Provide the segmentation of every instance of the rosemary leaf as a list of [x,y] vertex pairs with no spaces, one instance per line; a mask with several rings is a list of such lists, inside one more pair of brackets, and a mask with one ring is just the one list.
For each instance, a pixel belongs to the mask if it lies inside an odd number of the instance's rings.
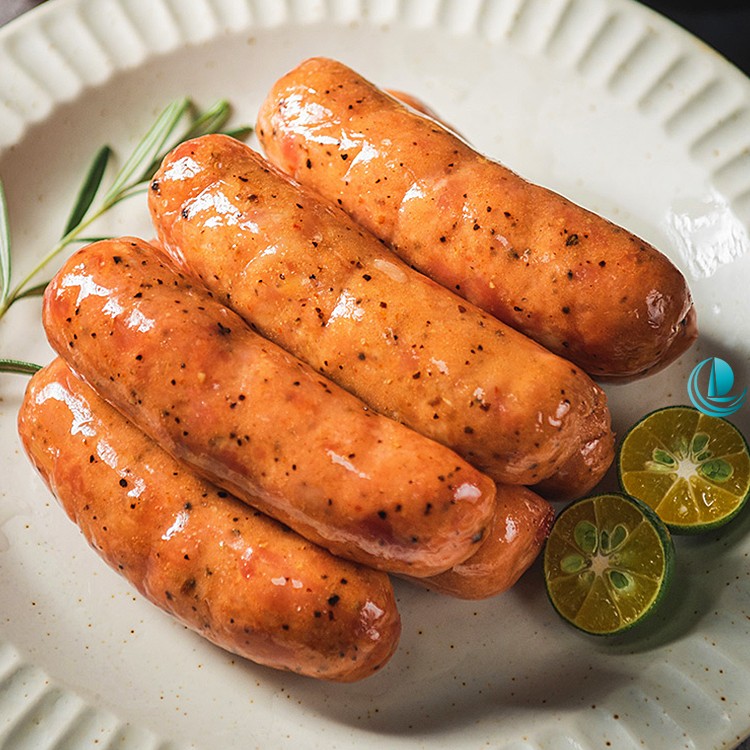
[[150,180],[150,177],[145,181],[139,182],[125,187],[121,192],[120,197],[120,201],[135,195],[142,194],[147,192]]
[[204,112],[197,115],[192,121],[188,129],[159,153],[140,176],[140,182],[150,182],[166,155],[178,145],[183,142],[206,134],[219,132],[231,116],[231,107],[227,100],[221,99]]
[[112,239],[112,235],[101,235],[99,236],[76,236],[74,242],[81,244],[86,245],[105,240],[109,240]]
[[0,358],[0,372],[13,373],[17,374],[32,375],[42,368],[42,366],[33,363],[17,360]]
[[9,296],[11,281],[11,254],[10,231],[6,199],[1,179],[0,182],[0,303],[4,305]]
[[62,236],[66,236],[79,226],[91,205],[101,184],[109,160],[113,152],[110,147],[105,145],[96,153],[82,184]]
[[254,132],[254,128],[251,126],[242,126],[230,130],[224,131],[223,134],[234,138],[238,140],[244,141]]
[[231,114],[231,106],[227,100],[222,99],[218,101],[194,120],[190,127],[181,138],[181,142],[197,137],[211,133],[219,132],[227,122]]
[[42,296],[44,293],[49,282],[47,281],[26,289],[25,289],[15,296],[14,301],[25,298],[29,297]]
[[186,97],[169,104],[136,147],[131,155],[118,173],[104,198],[103,203],[106,208],[113,205],[121,198],[121,193],[133,180],[140,181],[140,177],[145,169],[149,167],[161,150],[178,123],[190,106],[190,102]]

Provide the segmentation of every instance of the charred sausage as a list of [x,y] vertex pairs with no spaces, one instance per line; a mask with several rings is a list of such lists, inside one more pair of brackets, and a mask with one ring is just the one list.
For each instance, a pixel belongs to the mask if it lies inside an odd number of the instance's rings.
[[257,132],[270,160],[289,174],[345,208],[357,221],[388,243],[410,264],[596,377],[619,379],[641,376],[665,366],[683,352],[697,336],[692,300],[683,276],[667,258],[643,240],[549,190],[526,181],[498,163],[479,154],[454,133],[396,100],[339,62],[315,57],[278,80],[260,109]]
[[207,136],[182,144],[168,155],[150,186],[149,204],[161,245],[183,269],[201,280],[214,294],[266,336],[379,411],[448,446],[499,482],[533,484],[546,480],[558,498],[583,494],[599,481],[614,457],[610,418],[603,392],[580,370],[407,266],[341,211],[279,173],[248,146],[225,136]]
[[400,621],[388,575],[340,559],[205,481],[172,458],[56,359],[32,378],[19,413],[19,432],[29,457],[62,506],[98,554],[154,604],[222,648],[261,664],[327,680],[351,681],[367,677],[385,664],[398,644]]
[[79,251],[66,262],[46,290],[43,312],[44,326],[52,347],[102,395],[174,456],[193,466],[203,475],[335,553],[378,568],[420,576],[437,574],[468,558],[476,549],[494,512],[494,483],[450,450],[369,409],[363,403],[252,330],[207,291],[180,275],[143,240],[123,239],[98,242]]

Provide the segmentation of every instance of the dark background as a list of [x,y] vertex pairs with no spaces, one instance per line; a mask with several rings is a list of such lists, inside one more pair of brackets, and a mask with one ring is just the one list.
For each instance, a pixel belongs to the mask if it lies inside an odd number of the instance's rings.
[[[643,4],[647,5],[685,28],[713,47],[750,76],[750,0],[643,0]],[[29,9],[40,4],[42,0],[0,0],[0,26]]]
[[750,75],[750,0],[648,0],[642,4],[649,6],[663,15],[671,19],[717,50],[748,75]]

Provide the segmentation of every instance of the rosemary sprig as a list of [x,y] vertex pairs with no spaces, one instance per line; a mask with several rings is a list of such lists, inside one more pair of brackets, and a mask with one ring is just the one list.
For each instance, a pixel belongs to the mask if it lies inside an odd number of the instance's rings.
[[72,232],[82,221],[92,204],[103,178],[109,160],[113,153],[109,146],[103,146],[97,153],[85,177],[67,223],[63,232],[63,237]]
[[[17,300],[43,293],[46,283],[30,284],[45,266],[71,244],[92,241],[82,233],[95,221],[123,200],[146,190],[149,182],[166,154],[186,139],[220,131],[229,119],[232,110],[227,100],[220,100],[204,112],[198,112],[187,97],[170,102],[141,139],[115,176],[98,204],[93,203],[100,191],[104,176],[114,154],[109,146],[104,146],[98,150],[85,176],[61,237],[29,273],[13,287],[11,283],[12,257],[7,205],[0,181],[0,319]],[[244,127],[230,132],[234,137],[246,138],[253,128]],[[174,138],[175,131],[186,116],[191,119],[179,137]]]
[[103,199],[103,206],[105,211],[119,201],[128,190],[145,179],[144,167],[148,167],[156,161],[167,140],[190,106],[188,98],[171,102],[147,132],[116,176],[112,184]]
[[0,372],[12,373],[26,375],[32,375],[41,369],[42,369],[42,366],[37,364],[18,360],[0,358]]

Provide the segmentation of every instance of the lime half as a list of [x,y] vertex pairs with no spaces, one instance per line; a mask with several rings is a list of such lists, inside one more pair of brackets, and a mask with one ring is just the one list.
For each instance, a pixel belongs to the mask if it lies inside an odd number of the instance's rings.
[[652,612],[668,587],[673,567],[674,549],[669,531],[649,507],[634,498],[616,492],[582,499],[569,504],[556,518],[546,544],[543,563],[547,593],[554,607],[561,616],[577,628],[591,634],[608,635],[624,632]]
[[723,525],[735,516],[747,500],[750,489],[750,456],[745,438],[733,425],[724,419],[708,416],[690,406],[666,407],[651,413],[634,426],[624,438],[618,454],[618,475],[623,491],[649,504],[674,533],[699,533]]

